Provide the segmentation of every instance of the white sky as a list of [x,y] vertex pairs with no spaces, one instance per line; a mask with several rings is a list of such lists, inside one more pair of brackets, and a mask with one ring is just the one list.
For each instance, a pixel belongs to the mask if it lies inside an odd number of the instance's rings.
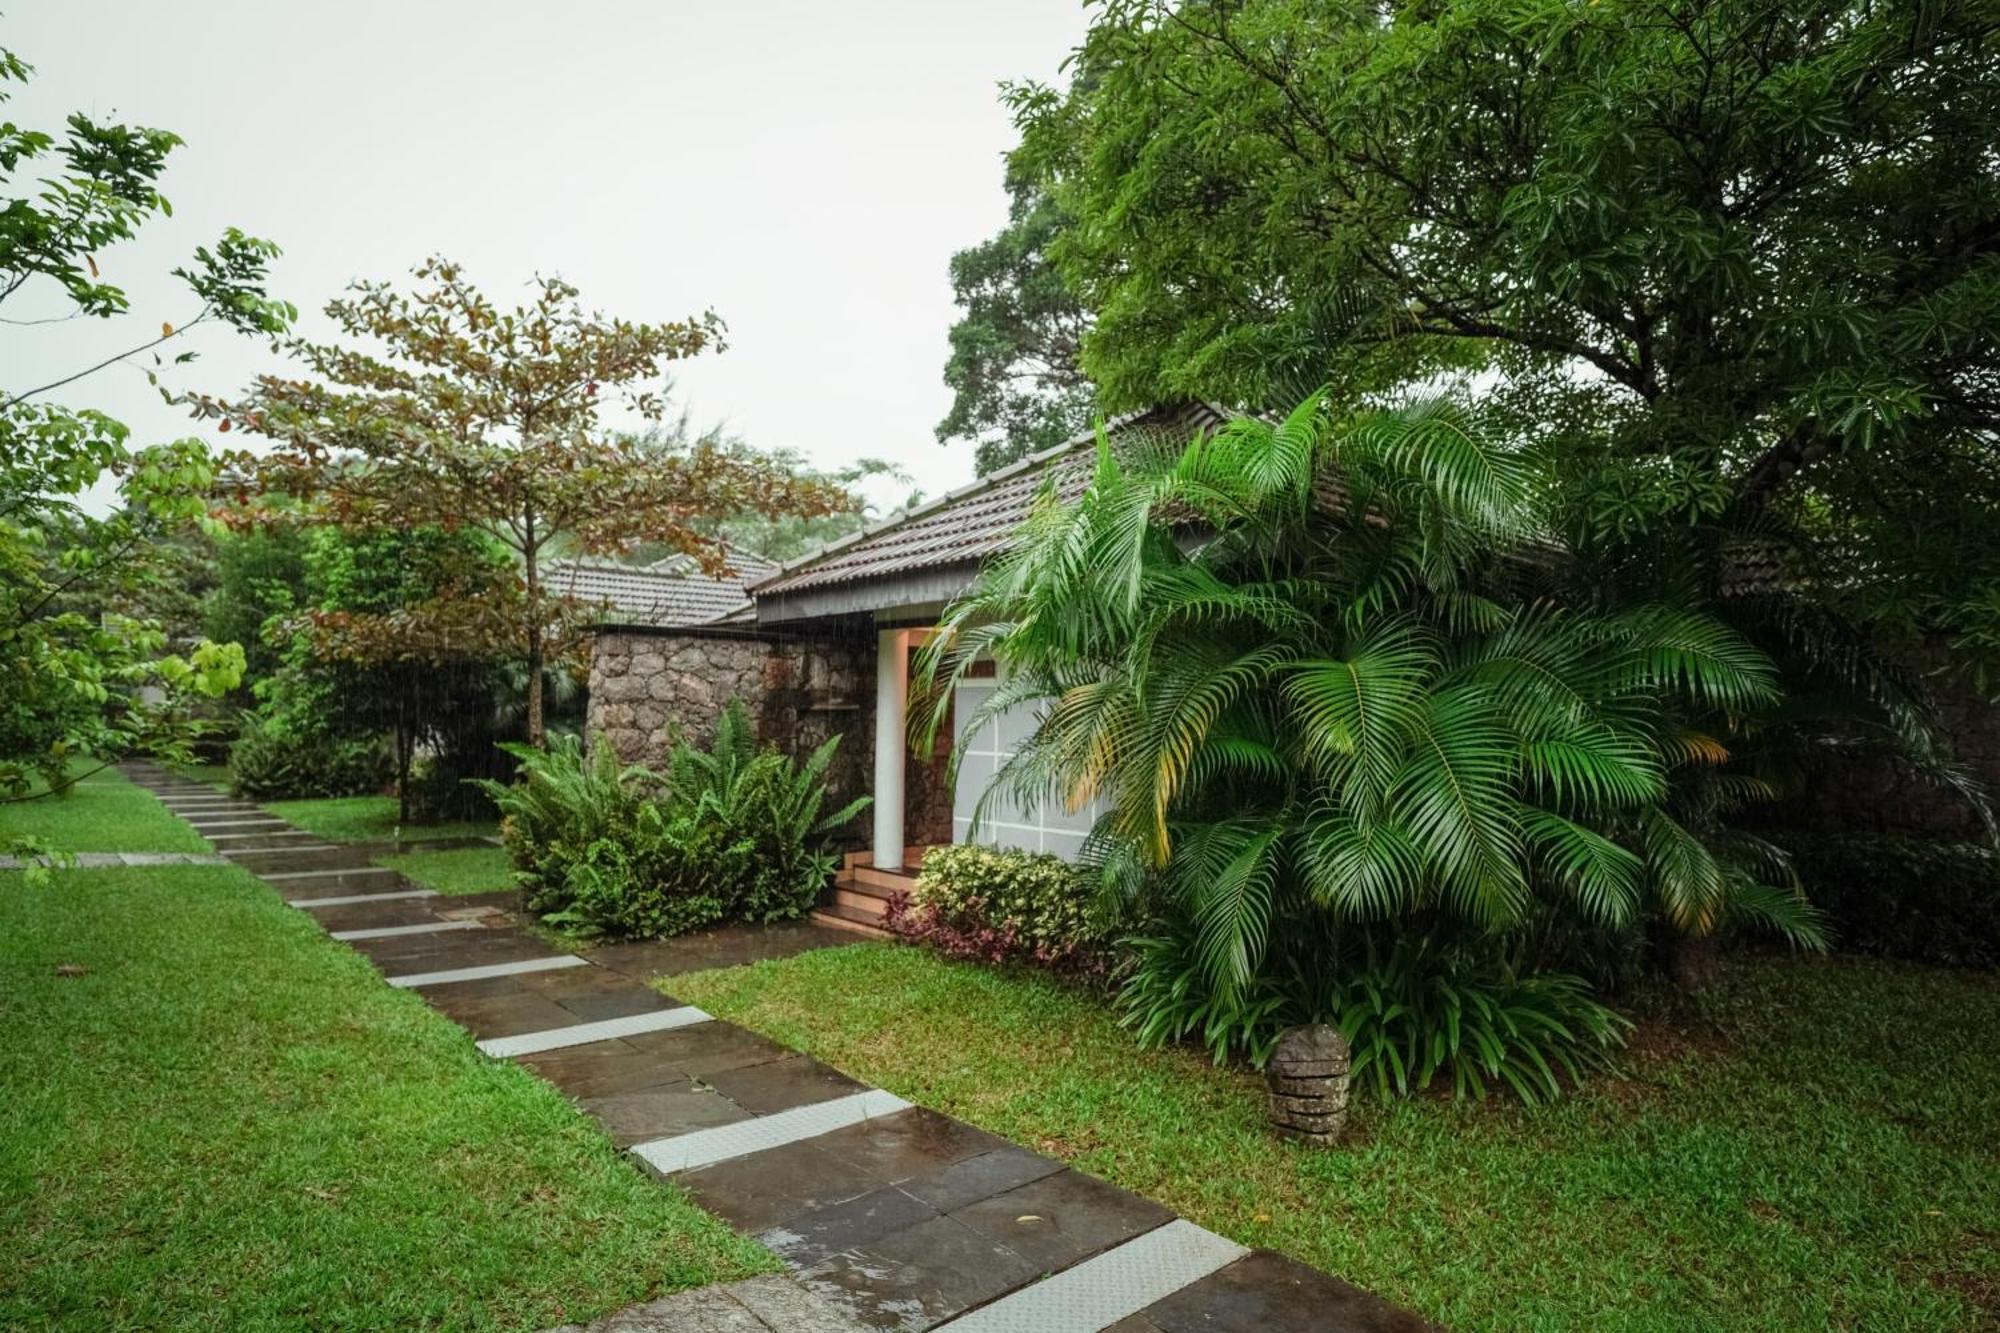
[[[133,298],[130,318],[0,330],[0,385],[21,386],[77,369],[194,312],[168,270],[231,223],[283,245],[273,291],[300,306],[307,336],[331,332],[318,307],[353,277],[396,278],[433,251],[456,257],[499,304],[512,305],[532,272],[556,271],[581,288],[585,303],[631,319],[666,320],[713,308],[729,323],[729,351],[676,364],[679,395],[704,425],[721,419],[760,447],[793,446],[827,466],[869,455],[894,459],[932,496],[971,479],[971,448],[939,446],[931,431],[950,403],[940,377],[954,311],[946,270],[951,252],[989,236],[1006,218],[1000,159],[1014,138],[996,87],[1003,78],[1052,78],[1087,26],[1080,0],[758,0],[742,3],[618,0],[312,0],[1,0],[0,39],[37,69],[0,116],[51,131],[71,109],[172,130],[185,138],[162,183],[176,211],[98,262]],[[161,402],[137,372],[116,366],[57,396],[119,416],[141,444],[191,434],[197,427]],[[274,361],[261,344],[217,330],[194,331],[201,359],[178,373],[189,386],[229,394]],[[13,319],[61,308],[30,309],[25,292],[6,311]]]

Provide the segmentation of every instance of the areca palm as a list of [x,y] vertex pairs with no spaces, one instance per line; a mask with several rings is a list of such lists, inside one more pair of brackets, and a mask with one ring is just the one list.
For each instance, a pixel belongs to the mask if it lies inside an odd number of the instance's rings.
[[1445,401],[1341,414],[1316,395],[1279,422],[1246,417],[1177,451],[1101,441],[1093,485],[1078,504],[1039,503],[1020,540],[947,615],[922,664],[936,688],[990,654],[1008,668],[985,713],[1033,706],[1041,721],[996,778],[987,799],[1101,809],[1090,849],[1112,885],[1153,885],[1196,930],[1203,984],[1232,994],[1258,977],[1275,933],[1340,923],[1448,922],[1459,931],[1505,934],[1553,907],[1614,929],[1652,913],[1691,935],[1753,917],[1810,942],[1814,920],[1763,848],[1720,841],[1685,819],[1691,775],[1727,765],[1732,719],[1778,699],[1769,659],[1716,618],[1670,605],[1600,608],[1571,586],[1571,565],[1552,535],[1532,462]]

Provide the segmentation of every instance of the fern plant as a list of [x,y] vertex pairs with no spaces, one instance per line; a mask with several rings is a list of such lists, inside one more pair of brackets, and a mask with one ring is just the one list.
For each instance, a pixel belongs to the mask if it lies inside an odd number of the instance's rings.
[[1696,937],[1738,921],[1762,923],[1805,945],[1818,942],[1817,922],[1776,857],[1713,837],[1686,821],[1681,796],[1728,765],[1736,720],[1780,698],[1772,662],[1717,618],[1671,602],[1604,607],[1571,583],[1568,556],[1552,535],[1533,462],[1445,401],[1341,414],[1316,394],[1280,422],[1243,418],[1178,450],[1100,445],[1092,486],[1074,505],[1043,495],[1017,544],[946,615],[920,664],[930,698],[988,654],[1008,669],[970,730],[1005,709],[1036,709],[1040,724],[1001,769],[985,800],[1102,810],[1087,851],[1109,891],[1134,904],[1156,892],[1190,933],[1189,986],[1226,1013],[1273,976],[1273,941],[1332,926],[1392,923],[1501,940],[1527,929],[1553,905],[1615,930],[1652,918]]

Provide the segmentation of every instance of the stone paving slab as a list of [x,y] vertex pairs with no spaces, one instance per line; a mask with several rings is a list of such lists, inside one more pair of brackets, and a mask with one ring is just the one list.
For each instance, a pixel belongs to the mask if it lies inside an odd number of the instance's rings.
[[1365,1291],[1270,1251],[1258,1251],[1146,1307],[1139,1316],[1160,1333],[1261,1333],[1283,1329],[1323,1330],[1327,1333],[1430,1333],[1436,1326]]
[[802,1288],[791,1277],[772,1275],[698,1289],[630,1308],[586,1325],[565,1325],[548,1333],[860,1333],[862,1327]]
[[[75,853],[72,861],[77,868],[109,868],[143,866],[229,864],[223,856],[212,853]],[[29,864],[59,867],[68,863],[49,857],[18,858],[11,856],[0,856],[0,870],[18,870]]]
[[388,984],[400,988],[409,988],[453,984],[528,971],[588,965],[583,960],[567,955],[550,957],[389,977]]
[[705,1011],[689,1006],[629,1015],[521,1035],[487,1039],[476,1043],[484,1054],[501,1058],[530,1054],[646,1032],[680,1027],[695,1023],[713,1021]]
[[[1177,1218],[1107,1252],[1018,1290],[943,1326],[958,1333],[1045,1333],[1059,1329],[1099,1331],[1248,1255],[1246,1248]],[[1320,1327],[1318,1323],[1256,1325],[1259,1330]]]
[[633,1154],[663,1174],[672,1174],[772,1148],[909,1108],[909,1103],[885,1091],[871,1089],[836,1098],[759,1116],[741,1123],[691,1132],[636,1145]]

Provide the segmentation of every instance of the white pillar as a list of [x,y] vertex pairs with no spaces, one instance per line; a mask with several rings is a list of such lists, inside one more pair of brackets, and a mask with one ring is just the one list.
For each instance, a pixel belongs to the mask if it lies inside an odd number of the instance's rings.
[[907,682],[909,630],[878,630],[877,676],[873,800],[873,864],[880,869],[898,869],[903,863],[905,828],[905,782]]

